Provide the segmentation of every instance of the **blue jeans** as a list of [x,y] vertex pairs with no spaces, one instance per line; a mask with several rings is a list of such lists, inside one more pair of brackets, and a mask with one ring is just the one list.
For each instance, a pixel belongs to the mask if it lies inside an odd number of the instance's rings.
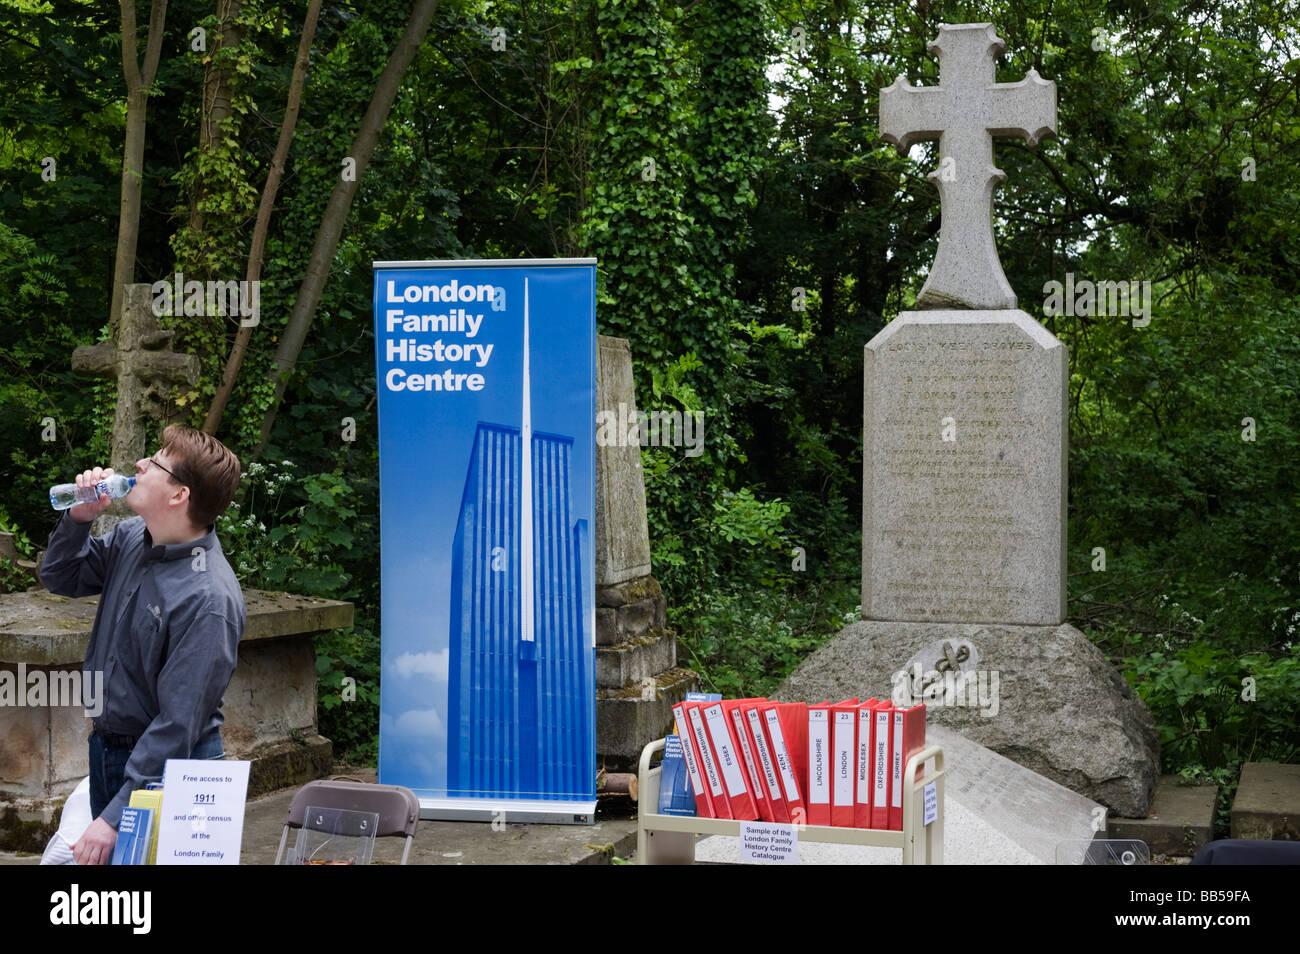
[[[98,734],[92,733],[89,740],[90,794],[92,818],[98,818],[125,783],[125,769],[134,747],[106,745]],[[188,758],[215,760],[224,758],[224,751],[219,727],[199,740]]]

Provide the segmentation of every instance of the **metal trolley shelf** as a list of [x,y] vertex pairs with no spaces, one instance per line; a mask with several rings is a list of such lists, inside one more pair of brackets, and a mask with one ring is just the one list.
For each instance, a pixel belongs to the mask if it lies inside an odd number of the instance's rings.
[[[909,759],[903,778],[907,780],[903,803],[903,831],[816,826],[802,826],[798,832],[799,841],[885,847],[901,850],[902,863],[942,864],[944,788],[945,780],[942,747],[931,744]],[[693,864],[696,836],[712,834],[739,836],[740,822],[732,820],[658,814],[641,810],[638,814],[637,862],[641,864]],[[641,754],[638,783],[639,806],[658,807],[661,767],[650,767],[652,757],[663,750],[666,740],[660,739],[648,743]],[[929,826],[923,825],[923,790],[931,782],[936,784],[938,816]],[[934,760],[921,778],[917,778],[917,767]]]

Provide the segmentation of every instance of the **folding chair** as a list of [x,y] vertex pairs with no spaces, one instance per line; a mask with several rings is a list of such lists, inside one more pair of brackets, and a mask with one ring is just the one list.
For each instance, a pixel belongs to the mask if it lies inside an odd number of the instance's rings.
[[290,829],[299,830],[303,826],[307,808],[311,807],[379,813],[379,819],[376,837],[405,835],[406,839],[401,861],[402,866],[406,864],[419,818],[419,802],[414,793],[406,787],[357,782],[316,780],[304,785],[294,797],[284,826],[275,864],[282,865]]

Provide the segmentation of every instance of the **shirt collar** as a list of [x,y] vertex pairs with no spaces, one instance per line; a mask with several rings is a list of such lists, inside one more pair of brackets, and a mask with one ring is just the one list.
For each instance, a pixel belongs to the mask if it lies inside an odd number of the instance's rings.
[[143,540],[144,546],[143,563],[150,563],[192,558],[194,548],[201,548],[205,551],[215,549],[219,546],[213,525],[209,525],[205,535],[185,543],[154,545],[149,530],[145,527]]

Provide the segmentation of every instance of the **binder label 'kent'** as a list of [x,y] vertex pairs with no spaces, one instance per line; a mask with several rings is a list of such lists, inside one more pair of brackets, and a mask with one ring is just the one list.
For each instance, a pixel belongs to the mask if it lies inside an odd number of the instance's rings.
[[776,752],[776,758],[782,782],[788,795],[788,800],[793,802],[800,799],[800,790],[792,770],[787,746],[785,742],[776,710],[770,710],[764,713]]

